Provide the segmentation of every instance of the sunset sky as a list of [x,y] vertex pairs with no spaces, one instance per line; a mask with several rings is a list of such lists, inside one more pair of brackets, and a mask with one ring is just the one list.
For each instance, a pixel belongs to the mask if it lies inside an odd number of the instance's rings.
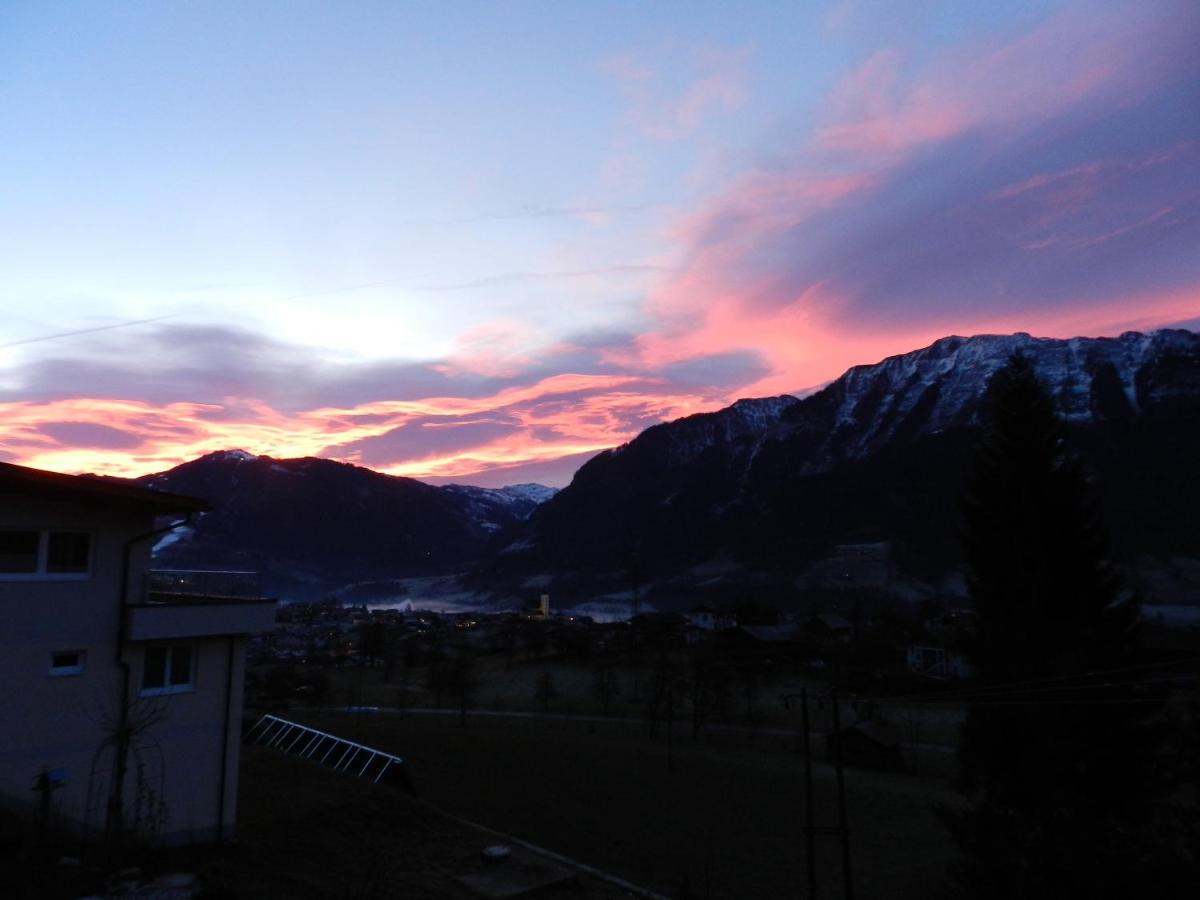
[[345,460],[393,474],[495,486],[529,480],[562,486],[585,458],[665,419],[718,408],[742,397],[804,392],[856,365],[920,347],[943,335],[1022,331],[1065,338],[1200,322],[1200,3],[1182,2],[592,2],[8,2],[0,4],[0,459],[54,470],[129,475],[159,471],[216,449]]

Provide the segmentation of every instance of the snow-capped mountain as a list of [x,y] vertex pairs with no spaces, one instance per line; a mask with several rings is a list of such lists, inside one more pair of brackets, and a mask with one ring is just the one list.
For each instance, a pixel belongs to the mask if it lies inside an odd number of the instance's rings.
[[[785,410],[797,402],[797,398],[786,394],[777,397],[739,400],[727,408],[711,413],[697,414],[647,429],[635,441],[608,451],[613,456],[621,455],[636,443],[638,451],[653,444],[663,455],[663,461],[673,465],[685,465],[712,447],[740,442],[755,446],[767,437],[772,426],[777,424]],[[658,440],[669,435],[665,440]]]
[[1060,415],[1066,422],[1083,426],[1099,419],[1126,419],[1175,396],[1193,396],[1200,387],[1192,375],[1179,377],[1200,358],[1200,336],[1186,330],[1164,330],[1147,334],[1128,332],[1116,338],[1047,339],[1024,334],[944,338],[921,350],[888,358],[877,364],[854,367],[788,416],[777,437],[818,426],[824,434],[814,454],[801,462],[812,472],[846,459],[861,458],[893,442],[973,424],[990,377],[1016,352],[1029,357],[1040,380],[1054,398]]
[[554,496],[556,489],[533,483],[524,483],[495,489],[466,485],[451,484],[443,486],[439,489],[462,498],[466,512],[487,531],[494,532],[515,521],[526,519],[537,506]]
[[141,480],[141,484],[208,498],[215,509],[157,547],[158,565],[250,568],[264,570],[268,589],[290,597],[313,596],[353,582],[365,591],[398,578],[471,571],[467,586],[479,592],[520,596],[549,589],[561,603],[627,590],[634,570],[651,602],[752,594],[779,599],[876,589],[918,597],[953,592],[959,551],[955,529],[962,486],[988,381],[1013,353],[1024,353],[1054,397],[1075,445],[1100,484],[1116,551],[1145,593],[1158,599],[1200,603],[1200,397],[1200,335],[1179,329],[1111,338],[1058,340],[1020,334],[944,338],[920,350],[854,368],[813,395],[740,400],[728,408],[651,427],[629,443],[593,457],[562,492],[532,484],[490,489],[461,485],[434,486],[328,460],[257,457],[239,450],[222,451]]
[[263,571],[266,589],[290,599],[315,596],[347,584],[382,583],[381,593],[387,593],[387,583],[398,578],[455,572],[472,563],[482,553],[492,533],[525,519],[537,504],[555,492],[539,485],[518,485],[497,490],[454,485],[438,488],[413,479],[388,476],[362,467],[316,458],[276,459],[235,450],[214,452],[165,472],[137,479],[144,486],[202,497],[214,507],[187,526],[162,538],[155,547],[156,566],[177,568],[222,566]]
[[[1015,353],[1025,354],[1054,399],[1085,462],[1100,478],[1118,554],[1148,571],[1200,556],[1200,480],[1193,460],[1200,458],[1200,335],[1178,329],[1108,338],[1044,339],[1025,334],[948,337],[917,351],[856,367],[811,396],[743,400],[726,409],[655,426],[622,447],[600,454],[582,467],[570,485],[500,537],[477,582],[538,579],[560,595],[581,597],[628,587],[631,567],[667,592],[691,596],[698,590],[791,592],[827,570],[842,570],[851,544],[876,561],[882,553],[892,582],[917,581],[925,593],[938,591],[958,566],[956,523],[961,486],[973,450],[983,399],[991,376]],[[1194,598],[1200,602],[1200,579],[1194,579]]]

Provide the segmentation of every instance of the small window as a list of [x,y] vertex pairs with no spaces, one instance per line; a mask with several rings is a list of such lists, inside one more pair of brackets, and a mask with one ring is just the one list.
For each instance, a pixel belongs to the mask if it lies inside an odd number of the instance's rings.
[[50,532],[48,538],[46,571],[50,573],[63,574],[85,574],[89,571],[90,548],[90,535],[86,532]]
[[28,531],[0,530],[0,573],[17,574],[38,573],[40,534],[37,530]]
[[69,651],[58,651],[51,653],[49,673],[52,676],[62,676],[84,674],[86,666],[86,650],[71,650]]
[[193,689],[193,678],[192,647],[186,643],[176,645],[159,645],[146,647],[144,655],[141,694],[145,696],[189,691]]

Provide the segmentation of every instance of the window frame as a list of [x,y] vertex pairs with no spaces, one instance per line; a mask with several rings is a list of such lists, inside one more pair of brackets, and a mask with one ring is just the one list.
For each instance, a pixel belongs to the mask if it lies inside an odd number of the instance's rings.
[[[196,683],[197,663],[196,643],[187,641],[180,641],[171,643],[156,642],[145,646],[142,653],[139,697],[155,697],[194,692]],[[152,650],[164,650],[162,677],[162,684],[147,686],[145,682],[147,670],[147,654]],[[187,649],[187,681],[178,683],[172,681],[176,673],[176,650]]]
[[[68,677],[86,674],[87,662],[87,649],[78,649],[50,651],[50,662],[47,673],[49,677]],[[71,666],[55,666],[55,657],[71,655],[73,653],[77,658],[77,662]]]
[[[0,582],[77,581],[87,581],[93,579],[97,541],[95,530],[85,528],[53,527],[19,527],[5,526],[0,528],[0,532],[37,533],[38,539],[34,571],[23,572],[0,572]],[[51,535],[80,534],[87,536],[87,565],[85,571],[73,572],[55,572],[49,570],[49,562]]]

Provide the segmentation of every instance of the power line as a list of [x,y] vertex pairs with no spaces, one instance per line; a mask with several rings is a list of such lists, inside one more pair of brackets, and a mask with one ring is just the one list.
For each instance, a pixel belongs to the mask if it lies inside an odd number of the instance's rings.
[[[1011,690],[967,698],[934,696],[901,698],[857,695],[850,698],[851,702],[914,706],[964,702],[976,705],[1023,703],[1038,704],[1067,704],[1097,702],[1128,703],[1162,703],[1162,698],[1127,698],[1060,696],[1066,693],[1096,692],[1124,688],[1178,683],[1176,676],[1154,679],[1146,679],[1078,685]],[[1031,694],[1052,694],[1056,696],[1030,698]]]
[[121,322],[107,325],[50,334],[8,342],[0,345],[0,349],[3,349],[65,338],[152,323],[174,318],[176,314],[167,315],[144,319]]
[[1190,657],[1185,659],[1162,661],[1108,669],[1101,669],[1078,673],[1008,682],[984,686],[959,688],[931,693],[914,694],[877,698],[891,702],[925,701],[936,700],[969,700],[975,697],[985,697],[991,694],[1001,694],[1016,688],[1038,688],[1063,682],[1075,681],[1086,678],[1097,678],[1149,669],[1157,669],[1192,664],[1200,664],[1200,657]]

